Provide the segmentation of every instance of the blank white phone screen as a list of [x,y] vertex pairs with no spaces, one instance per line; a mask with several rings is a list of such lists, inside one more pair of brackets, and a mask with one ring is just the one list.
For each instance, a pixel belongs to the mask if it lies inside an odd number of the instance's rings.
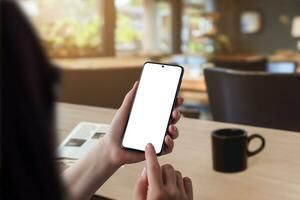
[[164,137],[166,133],[170,116],[178,85],[182,72],[182,68],[178,66],[162,65],[163,64],[146,63],[142,73],[132,109],[129,118],[122,142],[123,147],[144,151],[147,144],[152,143],[155,149],[156,153],[160,153],[164,141]]

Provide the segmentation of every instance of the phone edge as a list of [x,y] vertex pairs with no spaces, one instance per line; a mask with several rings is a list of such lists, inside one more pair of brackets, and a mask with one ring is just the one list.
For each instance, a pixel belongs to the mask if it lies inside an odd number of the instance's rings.
[[[176,104],[176,100],[178,96],[181,85],[184,72],[184,68],[181,66],[177,64],[169,64],[156,62],[150,61],[146,61],[143,65],[143,67],[138,80],[139,82],[142,76],[145,65],[148,63],[163,65],[166,65],[178,67],[181,69],[180,77],[178,82],[176,91],[173,102],[172,108],[170,112],[170,115],[167,127],[165,133],[164,137],[165,138],[168,133],[168,128],[170,124],[172,117],[172,112]],[[143,153],[146,151],[131,148],[123,146],[123,140],[128,123],[129,119],[135,100],[135,95],[137,94],[139,87],[139,85],[134,96],[134,99],[132,104],[128,115],[123,133],[121,139],[121,148],[128,150],[138,152]],[[164,139],[163,140],[160,151],[157,153],[155,154],[159,156],[161,155],[165,145],[164,143]]]

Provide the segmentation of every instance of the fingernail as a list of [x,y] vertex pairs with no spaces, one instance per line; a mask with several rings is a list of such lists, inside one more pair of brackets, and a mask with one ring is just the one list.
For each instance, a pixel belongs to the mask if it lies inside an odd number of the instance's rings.
[[149,147],[150,143],[147,144],[145,149],[148,150],[149,150]]
[[132,87],[133,89],[137,83],[137,81],[135,81]]
[[141,174],[142,178],[145,174],[146,172],[146,167],[144,167]]
[[175,126],[173,125],[171,125],[171,133],[172,135],[175,131]]
[[147,147],[147,151],[153,151],[154,147],[152,143],[148,143],[146,149]]
[[180,114],[178,110],[176,110],[175,117],[178,118]]

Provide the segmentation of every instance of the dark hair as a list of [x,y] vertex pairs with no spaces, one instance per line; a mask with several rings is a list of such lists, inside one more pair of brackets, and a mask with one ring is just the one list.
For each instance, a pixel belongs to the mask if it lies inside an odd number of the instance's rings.
[[53,84],[56,76],[55,69],[50,65],[36,36],[29,23],[14,1],[0,1],[1,29],[1,193],[2,199],[63,199],[62,187],[58,172],[55,167],[54,156],[55,147],[54,136],[53,106],[54,102]]

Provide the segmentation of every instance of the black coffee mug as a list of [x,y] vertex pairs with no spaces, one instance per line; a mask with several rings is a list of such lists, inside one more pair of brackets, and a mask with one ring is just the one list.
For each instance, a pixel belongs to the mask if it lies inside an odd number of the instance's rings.
[[[213,168],[217,171],[222,172],[238,172],[247,169],[247,161],[248,157],[252,156],[262,151],[265,146],[265,140],[262,136],[258,134],[253,134],[247,137],[247,132],[241,129],[220,129],[213,131],[211,135],[212,139]],[[249,151],[248,147],[252,139],[254,139],[257,138],[261,140],[261,145],[257,149],[253,151]]]

